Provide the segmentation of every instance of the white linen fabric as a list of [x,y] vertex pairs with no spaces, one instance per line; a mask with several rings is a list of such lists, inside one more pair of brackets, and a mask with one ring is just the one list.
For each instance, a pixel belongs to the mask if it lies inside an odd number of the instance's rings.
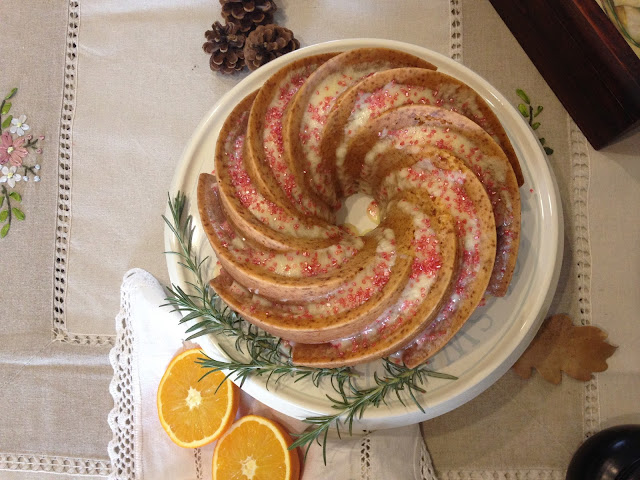
[[[165,272],[157,268],[162,252],[162,224],[155,213],[164,207],[171,179],[183,149],[199,123],[216,101],[247,75],[247,71],[234,75],[216,74],[209,69],[209,56],[202,51],[205,31],[220,17],[219,2],[208,0],[138,0],[132,3],[113,0],[81,0],[69,33],[78,35],[77,48],[69,52],[74,60],[69,65],[77,74],[74,92],[64,92],[73,97],[73,153],[69,165],[73,170],[72,234],[68,237],[69,253],[64,255],[69,267],[65,274],[92,281],[67,282],[62,323],[68,331],[99,333],[99,339],[113,334],[113,325],[98,312],[106,311],[117,312],[118,296],[104,295],[105,290],[117,292],[123,273],[134,266],[143,267],[164,280]],[[445,55],[451,55],[450,24],[453,20],[448,0],[429,1],[405,0],[401,8],[388,0],[303,2],[279,0],[276,21],[292,30],[303,46],[344,38],[365,37],[391,38],[422,45]],[[101,276],[94,276],[98,258],[108,257],[111,261],[100,264]],[[317,21],[318,15],[334,17],[333,21]],[[117,222],[109,221],[114,212],[122,212]],[[419,16],[405,15],[409,11],[420,12]],[[131,202],[132,198],[147,200]],[[360,20],[366,14],[367,22]]]
[[[151,274],[141,269],[132,269],[125,274],[121,289],[121,310],[116,319],[116,342],[109,356],[115,373],[109,388],[114,400],[114,407],[107,419],[114,435],[108,449],[112,467],[110,478],[121,480],[198,480],[211,478],[211,466],[214,443],[198,449],[185,449],[175,445],[164,431],[158,419],[156,403],[156,392],[165,368],[176,354],[184,349],[196,347],[195,343],[185,341],[185,327],[179,323],[181,315],[163,306],[167,293]],[[303,480],[325,478],[336,480],[371,480],[396,478],[406,480],[432,480],[436,478],[418,424],[405,427],[371,432],[366,435],[340,438],[330,437],[327,444],[327,466],[323,461],[321,448],[316,444],[311,447],[303,471]],[[271,418],[281,423],[290,432],[299,433],[307,426],[301,421],[288,417],[265,406],[243,393],[238,416],[251,413]]]
[[[204,32],[221,16],[217,0],[67,0],[41,1],[1,0],[0,9],[1,96],[18,86],[11,113],[26,114],[32,130],[45,136],[40,184],[19,182],[27,221],[13,223],[10,234],[0,241],[2,308],[0,342],[0,472],[1,480],[44,478],[127,478],[129,468],[143,461],[134,457],[132,367],[129,354],[133,337],[128,322],[114,330],[123,273],[136,265],[144,268],[165,284],[167,276],[162,237],[166,193],[181,152],[199,121],[218,99],[246,75],[226,76],[211,72],[202,46]],[[550,313],[568,313],[576,323],[599,325],[619,348],[609,362],[609,369],[585,384],[565,377],[560,387],[547,384],[536,375],[525,383],[510,372],[474,401],[422,425],[440,479],[560,479],[578,443],[604,426],[640,422],[637,400],[640,395],[640,330],[635,319],[640,308],[640,249],[636,248],[640,227],[640,175],[640,136],[638,132],[599,152],[593,150],[487,0],[277,0],[276,21],[294,31],[303,46],[350,37],[377,37],[409,42],[445,54],[479,73],[517,106],[516,88],[523,88],[535,103],[544,106],[537,132],[556,152],[548,159],[558,181],[565,218],[565,252],[560,282]],[[360,451],[369,447],[372,471],[395,454],[376,451],[375,443],[353,437],[353,471],[363,468]],[[106,419],[114,400],[107,392],[115,373],[107,356],[118,339],[116,388],[119,400],[116,421],[118,442]],[[110,441],[120,462],[112,465],[106,447]],[[206,451],[194,451],[201,466],[209,463]]]

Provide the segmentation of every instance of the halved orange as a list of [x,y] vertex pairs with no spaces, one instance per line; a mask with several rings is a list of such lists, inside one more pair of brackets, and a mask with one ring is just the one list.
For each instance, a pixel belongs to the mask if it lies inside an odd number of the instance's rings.
[[293,442],[290,436],[278,423],[263,417],[255,415],[248,415],[239,419],[218,441],[214,449],[213,464],[213,480],[298,480],[300,473],[300,462],[297,449],[289,450],[288,448]]
[[177,445],[187,448],[196,448],[207,444],[219,438],[234,421],[239,403],[238,387],[230,380],[225,380],[225,375],[221,372],[213,372],[203,377],[206,372],[201,366],[195,363],[197,359],[204,356],[199,349],[191,349],[178,354],[169,364],[159,384],[157,396],[157,406],[160,422],[169,436]]

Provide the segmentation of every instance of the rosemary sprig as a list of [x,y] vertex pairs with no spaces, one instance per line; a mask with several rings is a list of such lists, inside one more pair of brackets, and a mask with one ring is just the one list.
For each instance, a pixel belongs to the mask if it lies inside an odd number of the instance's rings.
[[[534,120],[543,110],[543,106],[539,105],[534,108],[528,95],[521,89],[516,89],[516,94],[525,102],[518,105],[518,109],[523,116],[527,119],[529,124],[533,130],[537,130],[541,126],[540,122]],[[539,137],[539,140],[546,154],[549,155],[553,154],[554,150],[550,147],[545,145],[546,141],[544,137]]]
[[305,422],[310,424],[311,428],[301,434],[297,435],[297,439],[290,448],[306,446],[305,457],[310,447],[314,441],[323,446],[323,458],[326,465],[326,451],[327,437],[331,426],[335,425],[336,431],[340,438],[341,434],[340,429],[346,425],[350,436],[352,433],[354,420],[362,418],[366,410],[371,407],[377,408],[382,404],[387,404],[387,399],[390,394],[394,394],[401,404],[405,406],[405,400],[400,393],[406,392],[413,403],[424,413],[423,408],[415,395],[427,392],[423,386],[426,382],[426,377],[435,377],[454,381],[458,377],[430,370],[425,364],[412,368],[397,364],[384,358],[384,376],[374,374],[375,385],[367,388],[358,388],[355,384],[353,378],[332,378],[332,385],[335,391],[339,394],[339,398],[327,397],[332,403],[332,407],[338,411],[334,414],[305,418]]
[[[209,257],[202,258],[194,251],[193,238],[194,228],[192,215],[185,216],[186,196],[179,191],[173,200],[169,197],[168,202],[171,218],[161,216],[178,241],[178,251],[165,252],[179,257],[178,264],[191,273],[192,280],[185,282],[194,293],[189,293],[179,285],[172,284],[168,289],[170,296],[165,299],[167,303],[162,306],[171,306],[173,311],[178,311],[183,315],[179,323],[194,322],[185,332],[192,334],[186,340],[192,340],[205,334],[219,334],[236,337],[236,348],[241,351],[246,347],[249,353],[258,349],[266,356],[266,351],[276,352],[281,340],[264,332],[258,332],[256,328],[246,322],[235,312],[222,303],[204,279],[204,267]],[[276,356],[274,352],[270,358],[275,361]]]
[[[182,219],[186,204],[186,196],[179,191],[174,200],[169,199],[168,203],[171,214],[171,219],[167,219],[163,214],[163,219],[174,235],[179,245],[179,252],[164,252],[179,256],[178,264],[193,274],[195,281],[187,282],[195,291],[197,295],[188,294],[178,286],[174,285],[169,289],[173,296],[166,299],[180,311],[190,311],[194,316],[182,321],[188,321],[203,316],[216,324],[216,316],[209,318],[209,308],[212,303],[210,288],[203,281],[203,265],[209,258],[200,259],[193,249],[193,234],[195,229],[192,216],[188,215],[184,222]],[[204,306],[203,315],[196,315],[201,310]]]
[[[213,359],[203,354],[203,358],[199,358],[196,363],[209,370],[207,374],[224,370],[228,372],[227,376],[239,381],[240,388],[250,376],[267,376],[266,382],[267,386],[272,380],[277,383],[283,376],[291,376],[295,377],[294,383],[307,378],[311,380],[314,386],[319,387],[322,379],[329,378],[333,381],[343,382],[356,376],[349,367],[333,368],[317,368],[294,365],[286,362],[275,363],[268,358],[254,357],[248,362],[236,361],[224,362]],[[228,357],[228,352],[224,352]]]

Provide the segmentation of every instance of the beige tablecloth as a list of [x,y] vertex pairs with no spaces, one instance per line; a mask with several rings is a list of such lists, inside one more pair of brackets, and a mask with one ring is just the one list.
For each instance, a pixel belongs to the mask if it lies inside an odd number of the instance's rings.
[[[2,311],[0,346],[0,478],[32,478],[35,472],[102,478],[113,470],[106,448],[113,435],[106,418],[114,403],[107,387],[114,374],[107,356],[115,341],[114,319],[119,310],[119,289],[124,271],[140,266],[167,284],[162,235],[166,193],[180,154],[196,125],[217,99],[246,75],[224,76],[211,72],[201,47],[204,32],[220,15],[217,1],[115,0],[4,1],[0,3],[0,95],[18,86],[11,113],[25,114],[34,135],[45,135],[39,160],[41,182],[17,182],[25,221],[13,221],[10,233],[0,241]],[[640,310],[640,258],[637,239],[640,232],[640,134],[632,135],[601,151],[593,151],[487,0],[389,0],[279,0],[276,21],[292,29],[303,46],[339,38],[378,37],[411,42],[451,57],[482,75],[516,105],[515,88],[523,88],[537,104],[545,105],[539,132],[555,150],[549,160],[559,185],[565,217],[565,257],[551,313],[568,312],[576,323],[600,325],[619,348],[609,362],[609,370],[585,384],[565,378],[560,386],[552,386],[538,377],[524,382],[510,372],[479,397],[455,411],[423,424],[423,431],[440,478],[519,478],[561,478],[573,451],[586,436],[608,425],[640,421],[640,329],[635,321]]]

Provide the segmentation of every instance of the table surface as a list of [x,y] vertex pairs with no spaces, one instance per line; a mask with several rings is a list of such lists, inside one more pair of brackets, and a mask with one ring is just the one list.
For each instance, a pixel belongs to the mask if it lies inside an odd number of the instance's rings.
[[[0,3],[1,56],[0,95],[18,86],[10,113],[25,114],[34,138],[38,138],[42,153],[31,151],[24,164],[42,166],[10,191],[20,192],[22,201],[12,200],[25,214],[23,222],[14,217],[8,235],[0,241],[2,312],[3,327],[0,338],[0,478],[30,478],[34,471],[105,477],[112,471],[106,446],[113,436],[106,419],[114,403],[107,387],[114,373],[107,357],[114,343],[122,275],[133,266],[146,269],[167,285],[168,278],[164,256],[162,215],[173,171],[192,132],[211,106],[246,74],[227,76],[212,72],[201,46],[204,32],[219,18],[218,2],[153,0],[120,1],[68,0],[22,2],[7,0]],[[633,133],[599,152],[591,147],[487,0],[399,0],[306,1],[278,0],[277,22],[293,30],[303,46],[341,38],[387,38],[416,44],[449,56],[482,75],[515,105],[520,103],[514,89],[523,88],[535,104],[544,105],[538,132],[555,151],[548,159],[560,189],[565,223],[564,255],[559,284],[549,313],[568,313],[576,324],[593,324],[603,329],[618,349],[609,360],[609,369],[585,383],[566,378],[556,387],[536,376],[525,382],[510,371],[479,397],[452,412],[423,424],[424,435],[441,479],[481,473],[529,472],[530,478],[560,478],[580,441],[601,428],[622,423],[640,423],[640,328],[636,322],[640,306],[640,251],[637,240],[640,233],[640,133]]]

